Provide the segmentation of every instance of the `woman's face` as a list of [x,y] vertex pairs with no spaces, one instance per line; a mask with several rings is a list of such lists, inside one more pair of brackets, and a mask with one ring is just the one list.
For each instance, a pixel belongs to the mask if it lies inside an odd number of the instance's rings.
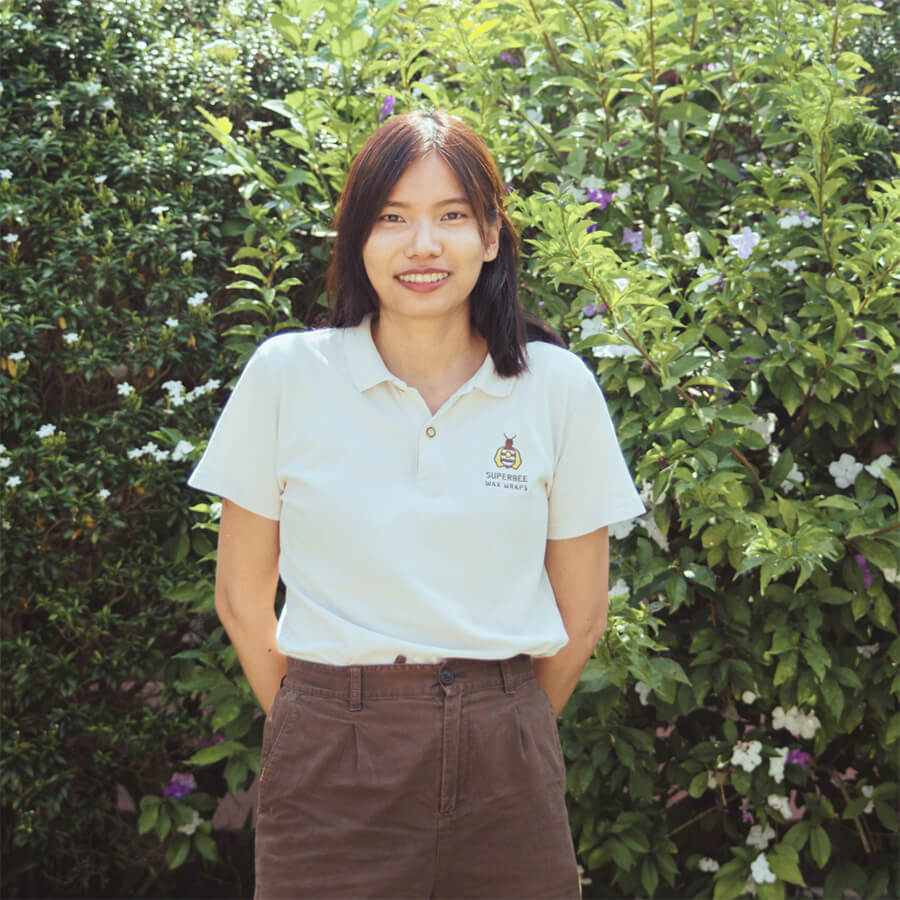
[[490,227],[483,241],[474,213],[455,174],[438,154],[429,153],[411,165],[394,186],[363,248],[364,268],[379,299],[379,308],[382,318],[419,319],[449,319],[462,315],[468,320],[468,299],[481,271],[482,264],[497,257],[499,226]]

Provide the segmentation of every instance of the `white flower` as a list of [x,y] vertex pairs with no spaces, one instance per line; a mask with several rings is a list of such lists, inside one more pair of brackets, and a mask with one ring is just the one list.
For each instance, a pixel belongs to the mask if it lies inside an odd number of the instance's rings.
[[185,440],[180,440],[172,452],[172,460],[176,462],[181,460],[187,456],[194,448],[193,444]]
[[753,248],[758,244],[760,239],[759,234],[753,231],[748,226],[744,226],[740,234],[734,234],[728,237],[728,244],[737,250],[738,257],[742,259],[748,259],[752,254]]
[[114,100],[110,97],[108,97],[103,100],[102,104],[101,104],[103,108],[108,110],[113,109],[115,105]]
[[844,452],[838,460],[830,463],[828,469],[830,474],[834,477],[837,488],[847,488],[853,485],[858,475],[863,469],[863,464],[857,462],[853,456]]
[[771,870],[764,854],[760,854],[751,865],[751,876],[756,884],[773,883],[776,881],[776,877]]
[[91,226],[92,222],[92,217],[90,213],[84,213],[80,218],[80,222],[82,226],[86,228]]
[[784,819],[790,819],[792,814],[789,799],[785,796],[772,793],[767,797],[767,804],[781,814]]
[[870,785],[864,785],[861,789],[862,795],[869,799],[869,801],[864,809],[866,814],[873,812],[874,808],[874,800],[872,799],[874,790],[874,786]]
[[9,354],[8,359],[16,361],[20,361],[25,359],[25,355],[24,351],[16,351]]
[[770,412],[765,418],[759,417],[753,422],[747,425],[747,429],[758,433],[763,439],[767,445],[771,444],[771,437],[775,429],[777,421],[775,414]]
[[160,204],[155,206],[151,208],[151,212],[155,215],[161,215],[170,209],[167,205]]
[[525,118],[534,125],[540,125],[543,121],[542,109],[539,107],[534,108],[529,108],[524,111]]
[[37,27],[31,22],[24,22],[19,26],[21,30],[28,32],[34,31]]
[[206,299],[207,299],[208,295],[206,291],[199,291],[190,296],[187,301],[188,305],[192,307],[196,307],[203,304]]
[[856,648],[857,653],[866,659],[870,659],[877,654],[880,648],[880,643],[872,643],[874,644],[858,646]]
[[222,502],[215,502],[209,505],[209,512],[212,519],[217,520],[221,517],[222,507]]
[[43,439],[52,436],[57,430],[55,425],[48,423],[41,426],[36,432],[37,438]]
[[4,469],[9,467],[13,461],[8,457],[0,457],[0,469]]
[[896,363],[892,365],[891,369],[892,373],[896,375],[900,375],[900,363]]
[[56,98],[52,98],[47,101],[47,104],[52,110],[61,105],[61,101]]
[[745,842],[749,846],[755,847],[761,850],[765,850],[772,839],[776,837],[776,833],[770,825],[766,826],[765,831],[760,824],[754,824],[751,828]]
[[142,50],[146,49],[148,45],[145,40],[138,40],[135,44],[136,49]]
[[618,540],[624,540],[633,530],[635,526],[635,520],[627,520],[625,521],[616,523],[609,525],[609,536]]
[[736,766],[740,766],[746,772],[752,772],[759,766],[762,760],[761,755],[762,745],[760,741],[756,740],[749,741],[740,741],[735,744],[731,758],[731,763]]
[[623,182],[616,190],[615,192],[618,199],[625,200],[630,196],[631,192],[631,188],[629,183]]
[[787,229],[793,227],[802,225],[802,220],[798,214],[792,211],[791,211],[777,220],[777,224],[783,229]]
[[747,704],[751,704],[755,702],[757,698],[757,695],[751,691],[745,690],[742,694],[741,698],[743,702]]
[[248,120],[246,123],[246,127],[250,130],[259,130],[266,127],[269,127],[272,123],[263,121],[256,120]]
[[218,389],[221,383],[219,379],[210,379],[203,384],[197,386],[187,393],[186,398],[187,400],[192,401],[203,395],[214,391]]
[[85,84],[85,90],[89,96],[95,96],[100,92],[102,85],[98,82],[92,81]]
[[190,823],[177,827],[178,831],[187,835],[192,835],[196,830],[198,826],[202,821],[202,820],[197,810],[192,810],[192,820]]
[[885,579],[888,583],[893,584],[898,581],[898,568],[882,568],[882,573]]
[[865,466],[865,470],[871,475],[877,479],[884,479],[887,471],[892,465],[893,459],[884,453],[870,464]]
[[788,746],[775,749],[777,755],[769,758],[769,775],[779,784],[783,783],[784,777],[784,769],[789,750]]
[[117,386],[117,393],[122,396],[126,397],[133,393],[134,389],[132,385],[127,382],[123,382]]
[[648,705],[648,697],[652,690],[650,686],[641,681],[636,681],[635,686],[635,690],[639,697],[639,701],[642,706]]
[[66,343],[70,344],[74,343],[78,341],[79,337],[78,333],[72,332],[64,334],[63,338]]
[[640,355],[640,351],[632,345],[626,344],[606,344],[594,346],[592,349],[593,356],[600,358],[625,358]]
[[106,500],[110,495],[110,491],[104,488],[100,488],[97,493],[101,500]]
[[196,258],[195,252],[189,249],[182,252],[180,256],[181,260],[186,261],[190,261]]
[[722,277],[720,273],[713,267],[709,266],[704,263],[700,263],[697,270],[697,275],[704,279],[693,288],[696,293],[703,293],[718,284]]
[[790,276],[794,275],[798,268],[798,263],[794,260],[774,260],[773,265],[783,268]]
[[0,444],[0,455],[6,453],[7,449],[5,445],[1,443]]
[[582,179],[580,183],[581,186],[585,191],[590,190],[598,190],[603,186],[604,182],[592,174]]
[[21,484],[21,478],[18,476],[10,476],[6,481],[6,487],[14,488]]
[[3,236],[3,240],[8,243],[16,243],[19,239],[19,235],[16,233],[8,233]]
[[581,339],[584,340],[599,334],[604,334],[608,332],[607,326],[605,325],[601,316],[597,315],[595,316],[582,319],[581,324]]
[[165,325],[171,328],[176,328],[179,324],[178,318],[170,317],[165,320]]
[[684,235],[684,238],[687,249],[686,258],[691,259],[697,258],[701,255],[700,238],[698,233],[691,231]]
[[129,459],[133,459],[138,458],[144,455],[141,448],[133,448],[127,451],[127,455]]
[[801,724],[800,737],[807,740],[813,739],[816,733],[821,727],[821,722],[814,713],[809,713],[804,718]]
[[638,524],[645,529],[649,538],[655,542],[663,551],[668,551],[669,547],[667,537],[662,532],[655,520],[653,513],[651,512],[638,520]]
[[102,174],[95,177],[94,180],[94,184],[102,184],[106,182],[107,178],[107,174]]
[[0,179],[5,180],[10,180],[13,176],[13,171],[7,168],[2,168],[4,169],[0,169]]
[[627,278],[617,278],[613,280],[613,283],[617,288],[620,292],[624,292],[628,287],[629,283]]
[[610,586],[608,596],[611,597],[618,597],[623,596],[627,598],[630,592],[628,585],[621,577],[615,583]]
[[698,867],[700,871],[712,873],[718,871],[720,867],[718,862],[714,859],[710,857],[704,857],[699,860]]
[[804,478],[796,463],[795,463],[785,479],[781,484],[781,490],[786,494],[795,488],[797,484],[802,484],[804,479]]

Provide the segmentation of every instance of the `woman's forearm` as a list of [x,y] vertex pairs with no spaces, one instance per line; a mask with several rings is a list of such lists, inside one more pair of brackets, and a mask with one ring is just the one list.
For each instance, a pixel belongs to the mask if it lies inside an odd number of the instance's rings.
[[248,620],[228,611],[219,610],[219,617],[235,649],[244,673],[264,712],[268,712],[286,670],[286,657],[278,651],[276,639],[277,620],[273,612],[261,621],[257,618]]
[[576,687],[586,662],[590,657],[596,645],[594,641],[572,639],[559,651],[554,656],[532,658],[532,664],[535,677],[550,697],[555,713],[559,716]]

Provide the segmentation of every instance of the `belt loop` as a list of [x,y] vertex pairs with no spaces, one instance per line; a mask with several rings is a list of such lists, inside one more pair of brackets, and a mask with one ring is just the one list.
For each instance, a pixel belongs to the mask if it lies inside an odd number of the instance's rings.
[[503,659],[500,663],[501,676],[505,693],[510,694],[515,693],[515,684],[513,680],[513,675],[511,663],[510,659]]
[[361,666],[351,666],[349,674],[349,710],[358,712],[361,708]]

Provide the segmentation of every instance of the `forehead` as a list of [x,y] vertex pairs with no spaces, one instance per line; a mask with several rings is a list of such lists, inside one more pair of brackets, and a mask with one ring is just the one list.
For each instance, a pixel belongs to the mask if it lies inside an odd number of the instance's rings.
[[424,206],[447,202],[457,202],[468,203],[465,190],[448,164],[438,154],[431,152],[420,158],[410,165],[396,183],[388,195],[387,202],[396,204]]

